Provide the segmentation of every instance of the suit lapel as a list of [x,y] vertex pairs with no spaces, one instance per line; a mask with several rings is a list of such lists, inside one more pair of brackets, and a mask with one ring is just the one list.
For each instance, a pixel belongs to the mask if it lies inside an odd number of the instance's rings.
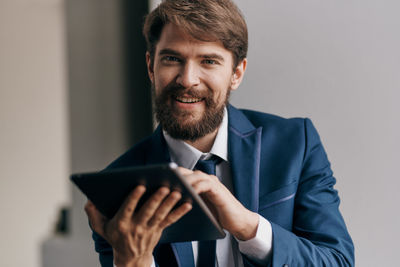
[[228,151],[232,174],[232,179],[236,198],[248,209],[255,212],[258,212],[259,186],[260,154],[261,152],[261,139],[262,127],[255,128],[250,121],[246,118],[242,112],[229,105],[228,108],[229,119],[228,140]]
[[195,267],[193,251],[191,242],[180,242],[178,243],[171,243],[171,246],[177,262],[177,266],[180,267]]

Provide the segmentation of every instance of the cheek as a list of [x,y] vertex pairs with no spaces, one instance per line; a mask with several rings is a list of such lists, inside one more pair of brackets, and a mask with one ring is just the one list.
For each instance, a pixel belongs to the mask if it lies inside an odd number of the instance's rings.
[[230,90],[231,84],[230,75],[229,77],[225,75],[216,75],[214,76],[208,80],[209,82],[209,87],[213,90],[214,94],[216,100],[220,101],[225,100],[226,95],[228,90]]
[[157,67],[159,68],[155,68],[154,74],[155,78],[155,86],[158,88],[163,88],[167,86],[169,84],[175,79],[176,79],[176,71],[172,68],[167,68]]
[[221,70],[209,70],[202,72],[200,77],[200,79],[207,83],[214,88],[222,88],[227,86],[230,82],[230,77],[225,71]]

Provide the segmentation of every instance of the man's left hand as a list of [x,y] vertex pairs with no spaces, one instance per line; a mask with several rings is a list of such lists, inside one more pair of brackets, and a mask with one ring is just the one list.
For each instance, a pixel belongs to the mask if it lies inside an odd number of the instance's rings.
[[244,241],[254,238],[257,231],[259,220],[259,215],[245,208],[232,194],[219,180],[216,176],[207,174],[197,170],[193,171],[185,168],[179,167],[178,170],[192,186],[197,193],[200,194],[207,204],[210,209],[217,218],[222,227],[231,233],[238,239]]

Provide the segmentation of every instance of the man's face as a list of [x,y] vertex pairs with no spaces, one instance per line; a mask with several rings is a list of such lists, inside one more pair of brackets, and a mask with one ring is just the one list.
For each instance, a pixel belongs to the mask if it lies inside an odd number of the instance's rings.
[[149,74],[152,83],[155,100],[155,109],[157,119],[165,130],[174,138],[193,141],[215,131],[222,122],[224,108],[228,101],[230,90],[236,89],[240,84],[246,65],[246,60],[242,61],[233,71],[233,57],[231,52],[223,47],[221,42],[206,42],[200,41],[181,31],[173,24],[165,25],[155,50],[153,65],[147,53],[147,59]]

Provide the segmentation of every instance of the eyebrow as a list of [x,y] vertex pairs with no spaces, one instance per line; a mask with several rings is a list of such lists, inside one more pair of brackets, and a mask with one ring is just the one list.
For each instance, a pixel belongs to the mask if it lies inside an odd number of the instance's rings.
[[224,62],[224,58],[220,55],[215,53],[213,53],[209,54],[201,55],[202,58],[207,59],[216,59],[221,61]]
[[[220,55],[216,53],[208,53],[210,54],[205,54],[198,56],[205,59],[216,59],[222,61],[220,62],[224,62],[224,58]],[[168,55],[181,56],[181,54],[175,50],[166,48],[167,49],[164,49],[160,50],[159,55]]]
[[178,56],[181,55],[177,52],[171,49],[162,49],[161,51],[160,49],[159,55],[174,55]]

